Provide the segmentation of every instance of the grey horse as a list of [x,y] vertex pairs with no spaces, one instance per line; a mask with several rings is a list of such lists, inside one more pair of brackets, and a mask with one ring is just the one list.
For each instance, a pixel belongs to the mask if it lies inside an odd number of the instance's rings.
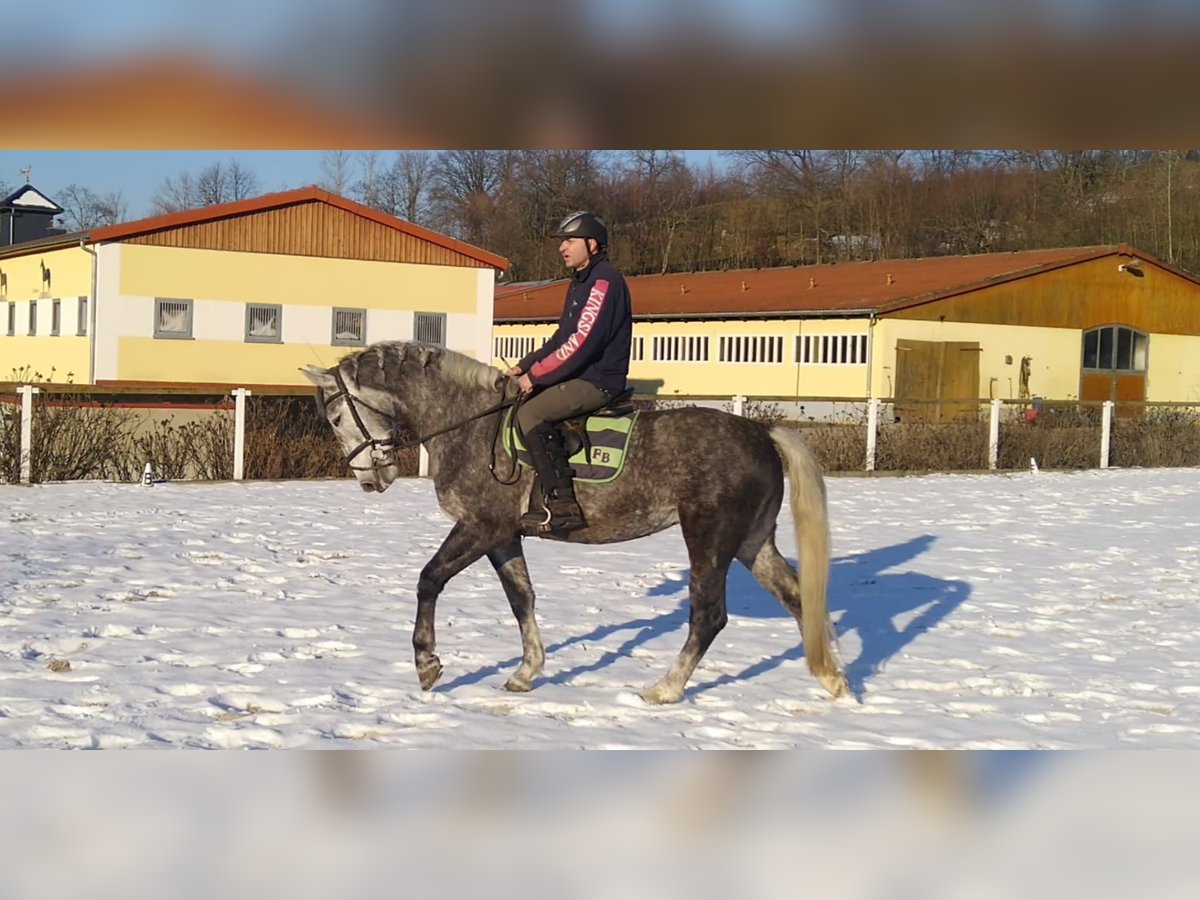
[[[690,608],[688,637],[669,672],[640,695],[650,704],[678,703],[700,659],[727,622],[726,579],[732,560],[740,560],[798,621],[810,671],[836,698],[848,689],[832,650],[826,596],[831,558],[824,483],[819,466],[797,434],[713,409],[682,408],[641,413],[631,439],[624,473],[610,485],[579,484],[577,492],[588,526],[554,539],[589,545],[633,540],[679,524],[690,560]],[[505,686],[509,691],[529,691],[544,665],[544,650],[534,613],[535,597],[523,553],[519,521],[527,506],[533,475],[530,470],[510,479],[497,476],[512,465],[497,437],[508,381],[498,369],[445,349],[415,342],[383,342],[349,355],[331,370],[310,366],[301,371],[317,388],[317,403],[339,439],[363,491],[384,491],[399,475],[395,454],[401,434],[415,435],[427,449],[437,499],[455,526],[419,576],[413,644],[420,687],[431,690],[443,670],[435,649],[436,600],[450,579],[486,555],[497,573],[518,624],[523,646],[522,662]],[[783,500],[787,472],[800,566],[800,577],[775,546],[776,520]]]

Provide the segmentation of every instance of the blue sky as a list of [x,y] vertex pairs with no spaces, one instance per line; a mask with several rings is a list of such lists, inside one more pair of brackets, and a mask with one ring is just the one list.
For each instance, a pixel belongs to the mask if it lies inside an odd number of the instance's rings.
[[[24,183],[25,177],[20,171],[26,166],[33,167],[29,182],[52,199],[69,184],[76,183],[101,195],[120,190],[125,200],[129,220],[152,215],[152,198],[165,179],[186,172],[193,175],[215,162],[239,161],[257,176],[262,192],[286,190],[320,182],[323,150],[0,150],[0,183],[14,189]],[[684,151],[691,162],[701,164],[715,157],[716,151]],[[395,151],[379,151],[386,157]]]
[[196,173],[215,162],[239,161],[254,172],[264,192],[300,187],[321,180],[320,164],[323,150],[282,150],[263,151],[217,150],[212,151],[164,150],[91,151],[87,150],[0,150],[0,182],[15,188],[24,183],[23,167],[32,166],[29,182],[52,199],[65,186],[76,183],[102,195],[119,190],[125,199],[130,219],[151,215],[151,200],[160,184],[167,178],[183,172]]

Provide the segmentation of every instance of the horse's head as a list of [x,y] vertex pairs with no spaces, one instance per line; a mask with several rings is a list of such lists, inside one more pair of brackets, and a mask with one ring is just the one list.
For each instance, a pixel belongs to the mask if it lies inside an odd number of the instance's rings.
[[352,471],[364,491],[384,491],[400,475],[395,453],[397,427],[394,397],[387,392],[371,385],[370,380],[360,378],[358,357],[350,357],[329,370],[309,365],[300,371],[315,385],[318,405],[340,441]]

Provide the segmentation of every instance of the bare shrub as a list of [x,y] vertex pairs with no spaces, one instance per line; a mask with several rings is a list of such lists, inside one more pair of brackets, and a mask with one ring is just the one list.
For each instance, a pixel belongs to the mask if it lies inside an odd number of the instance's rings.
[[1099,463],[1100,437],[1099,427],[1087,425],[1027,424],[1026,423],[1001,423],[998,453],[998,469],[1029,468],[1033,459],[1041,469],[1084,469],[1097,467]]
[[145,461],[151,462],[157,475],[170,480],[226,480],[233,477],[233,425],[231,415],[214,408],[213,414],[201,420],[176,424],[173,417],[154,423],[147,429],[131,438],[126,452],[122,456],[125,466],[119,477],[123,480],[136,480],[141,473]]
[[19,479],[20,429],[20,406],[9,402],[0,402],[0,482],[16,483]]
[[279,479],[345,477],[351,474],[345,457],[332,429],[319,413],[314,402],[308,398],[252,398],[247,401],[245,447],[245,476],[254,479]]
[[910,422],[880,426],[877,442],[876,469],[882,471],[934,471],[979,470],[986,468],[988,444],[987,424],[982,422],[935,423]]
[[806,423],[792,426],[802,435],[805,442],[826,471],[862,471],[865,465],[866,443],[866,426],[843,423]]
[[787,417],[783,412],[778,403],[766,401],[758,401],[752,400],[745,403],[742,415],[747,418],[769,428],[779,425],[787,421]]
[[1170,408],[1149,409],[1141,416],[1114,418],[1110,450],[1110,461],[1114,466],[1184,467],[1200,465],[1200,412],[1196,409]]

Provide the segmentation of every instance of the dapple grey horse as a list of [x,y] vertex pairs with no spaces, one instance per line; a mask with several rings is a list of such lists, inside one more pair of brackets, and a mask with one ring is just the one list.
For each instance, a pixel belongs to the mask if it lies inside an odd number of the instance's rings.
[[[726,579],[732,560],[740,560],[798,621],[810,671],[836,698],[848,689],[832,650],[826,600],[830,553],[825,488],[819,465],[794,431],[766,427],[744,418],[712,409],[683,408],[642,412],[634,429],[623,474],[609,485],[578,484],[577,493],[588,527],[556,538],[574,543],[601,544],[633,540],[679,524],[690,560],[690,613],[687,639],[669,672],[641,695],[647,703],[679,702],[697,665],[726,622]],[[533,476],[530,470],[508,480],[495,474],[512,465],[497,437],[510,384],[498,369],[454,352],[417,342],[383,342],[351,354],[330,370],[310,366],[302,371],[317,388],[317,402],[340,441],[363,491],[384,491],[399,475],[395,454],[402,434],[412,435],[426,447],[438,502],[456,524],[419,576],[413,644],[420,687],[431,689],[443,670],[435,649],[436,600],[450,579],[485,555],[496,571],[519,627],[524,651],[521,664],[505,685],[509,691],[529,691],[544,665],[544,651],[534,613],[535,598],[523,553],[519,520],[528,502]],[[776,522],[784,494],[787,473],[800,564],[799,576],[775,545]]]

